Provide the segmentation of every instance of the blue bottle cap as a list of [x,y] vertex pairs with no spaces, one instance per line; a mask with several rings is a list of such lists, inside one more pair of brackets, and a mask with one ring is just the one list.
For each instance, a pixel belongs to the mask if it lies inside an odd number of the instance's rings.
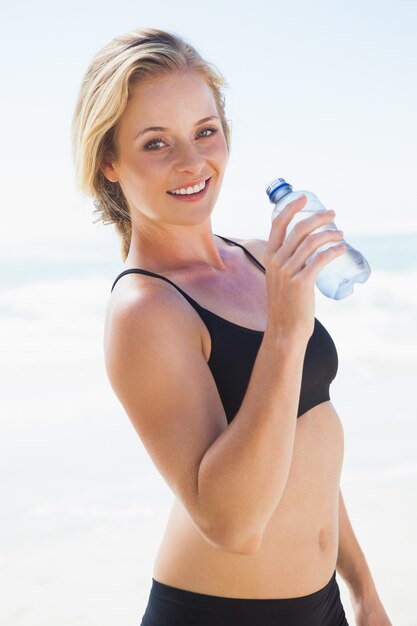
[[273,197],[275,193],[278,189],[286,187],[286,189],[281,189],[280,198],[287,193],[291,192],[293,190],[292,186],[288,183],[282,178],[275,178],[266,188],[266,192],[271,202],[274,202]]

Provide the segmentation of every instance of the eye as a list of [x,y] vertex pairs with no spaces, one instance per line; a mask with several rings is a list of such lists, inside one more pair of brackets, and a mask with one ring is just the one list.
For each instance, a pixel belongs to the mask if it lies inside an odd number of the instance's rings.
[[214,134],[218,132],[218,129],[213,127],[206,127],[199,132],[202,133],[203,133],[207,131],[210,131],[210,135],[206,135],[206,137],[209,136],[211,136],[211,134]]
[[162,138],[156,138],[144,145],[145,150],[155,150],[159,149],[156,147],[152,147],[159,143],[164,143]]
[[[161,138],[155,138],[149,142],[144,145],[144,149],[150,151],[156,151],[160,148],[156,145],[158,144],[163,144],[165,143],[163,139]],[[203,135],[203,139],[211,136],[218,132],[218,129],[214,127],[207,127],[199,131],[198,135],[209,132],[210,134]]]

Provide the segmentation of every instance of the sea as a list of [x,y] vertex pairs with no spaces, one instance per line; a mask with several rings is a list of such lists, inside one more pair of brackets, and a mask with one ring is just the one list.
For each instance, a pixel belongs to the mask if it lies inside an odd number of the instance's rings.
[[[110,386],[104,366],[103,335],[105,308],[113,281],[124,265],[116,256],[103,253],[103,248],[57,248],[1,256],[0,294],[1,380],[0,451],[1,492],[0,541],[0,623],[9,626],[139,626],[150,589],[153,563],[174,496],[159,474]],[[353,295],[336,302],[315,291],[316,315],[335,341],[339,361],[338,372],[329,393],[344,428],[345,448],[341,487],[355,533],[365,554],[380,597],[394,626],[417,626],[417,611],[414,607],[414,589],[417,576],[417,411],[415,398],[417,375],[417,231],[392,234],[352,237],[348,242],[365,256],[372,270],[367,283],[356,285]],[[337,576],[349,624],[355,625],[347,584]]]

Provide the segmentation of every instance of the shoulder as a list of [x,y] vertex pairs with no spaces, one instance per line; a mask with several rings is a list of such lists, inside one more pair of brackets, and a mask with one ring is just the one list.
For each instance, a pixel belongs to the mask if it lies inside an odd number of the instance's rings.
[[255,258],[265,267],[265,260],[264,256],[268,242],[267,240],[259,239],[248,239],[241,243],[255,256]]
[[104,339],[106,355],[113,351],[116,345],[128,349],[132,347],[135,342],[137,346],[143,346],[149,342],[158,342],[172,338],[174,328],[178,337],[188,337],[192,343],[198,343],[200,335],[198,324],[195,319],[195,313],[193,309],[176,289],[166,281],[152,277],[133,274],[124,277],[118,282],[108,301],[105,317]]
[[118,285],[118,290],[114,290],[111,294],[107,304],[106,315],[106,327],[113,324],[125,326],[143,326],[148,329],[153,325],[157,326],[166,322],[171,323],[175,317],[177,322],[182,321],[186,326],[192,316],[193,309],[187,306],[187,302],[179,292],[168,282],[154,277],[132,274],[123,278]]
[[265,265],[265,261],[264,257],[266,248],[268,241],[261,239],[240,239],[236,237],[228,237],[229,239],[238,243],[245,247],[264,267]]

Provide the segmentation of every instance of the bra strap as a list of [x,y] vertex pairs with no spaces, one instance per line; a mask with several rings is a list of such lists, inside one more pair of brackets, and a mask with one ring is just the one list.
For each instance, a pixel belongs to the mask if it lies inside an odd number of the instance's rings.
[[[114,287],[119,279],[126,274],[135,273],[143,274],[160,278],[171,284],[173,286],[187,299],[190,304],[200,306],[200,305],[178,286],[174,282],[167,278],[161,275],[151,271],[143,269],[137,268],[131,268],[121,272],[116,278],[110,290],[113,291]],[[247,255],[254,261],[261,270],[265,272],[265,269],[261,263],[242,245],[236,242],[225,237],[218,235],[214,235],[221,238],[231,244],[236,245],[242,248]]]
[[234,241],[222,236],[218,235],[216,235],[216,236],[221,238],[226,241],[234,245],[241,247],[244,251],[257,265],[261,270],[265,272],[265,269],[263,265],[242,245],[237,242]]
[[192,306],[200,307],[200,305],[194,300],[185,292],[177,285],[169,279],[161,275],[151,271],[143,269],[137,268],[131,268],[121,272],[116,278],[110,290],[113,291],[114,286],[121,277],[127,274],[134,273],[144,274],[150,276],[157,277],[169,283],[179,291],[187,300]]

